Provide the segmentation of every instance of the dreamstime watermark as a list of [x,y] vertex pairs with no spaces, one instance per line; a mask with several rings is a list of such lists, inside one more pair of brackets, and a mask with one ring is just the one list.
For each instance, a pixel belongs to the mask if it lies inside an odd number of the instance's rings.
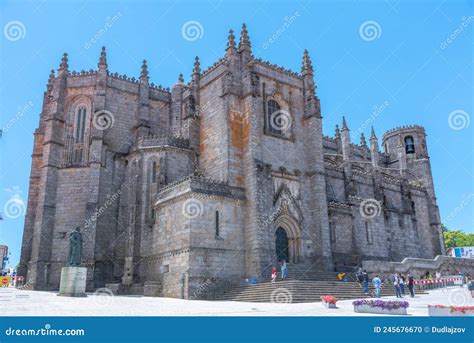
[[85,336],[85,329],[53,329],[50,324],[45,324],[43,328],[35,329],[17,329],[10,327],[5,330],[5,335],[8,336]]
[[379,201],[373,198],[369,198],[364,200],[360,203],[359,210],[359,211],[362,217],[366,219],[372,219],[379,215],[381,212],[381,205]]
[[99,217],[104,213],[105,213],[110,206],[112,206],[115,201],[120,198],[121,192],[121,190],[118,190],[110,196],[105,202],[104,205],[100,206],[90,218],[86,220],[84,227],[86,228],[91,227],[93,226],[93,222],[96,222]]
[[[196,110],[193,117],[190,119],[186,120],[181,129],[181,131],[185,132],[190,129],[191,124],[193,124],[196,120],[201,118],[203,112],[207,110],[210,106],[210,102],[208,102],[203,106],[196,105]],[[182,136],[180,132],[180,131],[174,130],[172,134],[173,137],[177,138],[181,138]]]
[[296,20],[300,15],[301,14],[297,11],[292,14],[292,15],[284,17],[282,25],[262,44],[263,49],[268,49],[270,45],[277,41],[281,35],[285,33],[285,32]]
[[26,206],[24,201],[20,195],[21,191],[20,191],[18,186],[15,186],[11,189],[6,189],[7,192],[12,194],[9,199],[4,205],[4,213],[7,218],[11,219],[15,219],[25,215],[26,211]]
[[114,294],[109,288],[99,288],[93,293],[92,298],[93,302],[97,305],[102,306],[107,306],[112,304],[114,300],[115,299]]
[[122,17],[122,13],[119,11],[111,17],[110,16],[106,17],[104,26],[99,29],[92,37],[92,38],[85,42],[84,47],[87,50],[94,44],[98,42],[101,38],[115,23],[118,19]]
[[373,106],[373,110],[370,116],[355,130],[351,132],[351,138],[355,140],[362,133],[370,126],[371,126],[376,119],[385,111],[390,104],[386,99],[381,105],[375,105]]
[[28,103],[22,106],[18,107],[17,111],[14,117],[10,119],[2,129],[2,132],[5,133],[9,131],[28,111],[30,111],[33,106],[33,102],[29,101]]
[[184,23],[181,29],[181,34],[184,39],[188,41],[195,41],[202,38],[204,34],[204,29],[201,23],[193,20],[194,21],[188,21]]
[[457,216],[474,198],[474,193],[470,193],[467,195],[463,194],[463,198],[458,206],[452,211],[451,211],[445,219],[446,223],[450,222],[453,218]]
[[366,41],[372,41],[377,39],[381,37],[382,31],[382,30],[378,22],[374,21],[366,21],[360,25],[359,30],[359,34],[362,39]]
[[461,18],[461,22],[459,26],[442,42],[440,44],[440,48],[443,50],[447,48],[468,26],[473,20],[474,22],[474,16],[471,16],[467,17],[465,16]]
[[470,124],[470,117],[468,113],[463,110],[459,109],[454,111],[453,111],[449,114],[448,119],[448,123],[451,129],[458,131],[467,128]]
[[471,295],[469,293],[465,288],[462,288],[449,292],[448,296],[449,304],[452,306],[466,306],[470,304]]
[[291,291],[286,288],[280,287],[271,292],[270,298],[270,302],[272,303],[276,303],[283,304],[292,303],[293,298],[292,293]]
[[21,39],[24,39],[26,35],[26,28],[25,26],[22,22],[14,20],[16,21],[11,21],[7,23],[4,27],[4,35],[6,39],[12,42],[17,41]]
[[199,297],[202,293],[206,291],[208,287],[212,284],[212,282],[209,278],[203,283],[199,284],[199,286],[194,290],[192,294],[188,299],[189,300],[193,300]]
[[198,217],[202,215],[204,211],[204,207],[202,202],[200,200],[193,198],[189,199],[187,199],[182,205],[182,214],[188,219],[193,219]]
[[280,131],[285,131],[291,128],[292,122],[292,118],[289,112],[284,110],[278,110],[273,112],[270,116],[269,123],[273,130]]
[[94,113],[92,123],[95,128],[102,131],[111,128],[114,124],[115,120],[114,115],[109,111],[105,110],[101,110]]

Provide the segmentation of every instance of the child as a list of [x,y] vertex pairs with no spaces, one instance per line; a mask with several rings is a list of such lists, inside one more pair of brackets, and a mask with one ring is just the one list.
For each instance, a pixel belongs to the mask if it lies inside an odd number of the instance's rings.
[[277,275],[276,269],[273,266],[271,273],[271,282],[274,283],[276,281]]

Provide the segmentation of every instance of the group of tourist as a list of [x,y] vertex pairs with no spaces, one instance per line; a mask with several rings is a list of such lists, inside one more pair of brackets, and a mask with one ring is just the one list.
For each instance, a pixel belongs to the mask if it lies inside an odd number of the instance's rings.
[[414,280],[413,276],[409,273],[405,276],[403,274],[399,273],[395,273],[392,277],[392,282],[394,286],[396,295],[397,297],[402,298],[405,296],[405,286],[407,286],[409,290],[411,298],[415,296],[414,291]]
[[[414,291],[414,280],[413,276],[409,272],[406,276],[400,273],[397,273],[391,276],[391,281],[394,287],[395,293],[397,298],[401,298],[405,296],[405,285],[409,290],[411,298],[415,296]],[[357,281],[363,290],[364,294],[369,295],[369,277],[367,271],[360,268],[356,274]],[[372,283],[375,289],[374,294],[375,297],[380,297],[383,283],[378,274],[372,279]]]
[[[407,287],[411,298],[415,297],[414,284],[414,277],[409,272],[405,275],[401,273],[395,273],[390,277],[390,281],[388,280],[384,283],[377,274],[371,281],[374,288],[374,297],[380,298],[383,284],[392,284],[397,298],[403,298],[406,294],[406,289]],[[369,295],[369,283],[370,279],[366,270],[359,268],[355,275],[358,283],[365,295]],[[284,258],[280,261],[281,276],[282,280],[288,278],[288,264]],[[347,282],[347,276],[345,272],[337,273],[338,280],[342,282]],[[277,271],[275,267],[272,267],[271,274],[271,281],[272,283],[276,282],[277,276]],[[421,277],[424,279],[432,279],[432,274],[428,271]],[[438,270],[435,275],[436,279],[438,279],[442,276]]]

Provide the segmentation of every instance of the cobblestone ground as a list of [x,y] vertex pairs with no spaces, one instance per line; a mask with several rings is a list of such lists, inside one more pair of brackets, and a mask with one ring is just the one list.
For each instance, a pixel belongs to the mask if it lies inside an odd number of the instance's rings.
[[[327,309],[320,303],[288,304],[203,301],[193,301],[169,298],[162,298],[135,296],[98,296],[90,293],[87,298],[76,298],[60,297],[52,292],[18,290],[13,288],[0,288],[0,298],[1,316],[361,316],[369,314],[358,314],[353,311],[352,300],[338,301],[338,309]],[[456,287],[448,289],[431,291],[427,294],[417,296],[413,299],[407,296],[403,299],[409,302],[408,314],[415,316],[428,316],[427,305],[442,304],[442,305],[473,306],[474,300],[466,288]],[[382,298],[386,300],[395,300],[395,296]]]

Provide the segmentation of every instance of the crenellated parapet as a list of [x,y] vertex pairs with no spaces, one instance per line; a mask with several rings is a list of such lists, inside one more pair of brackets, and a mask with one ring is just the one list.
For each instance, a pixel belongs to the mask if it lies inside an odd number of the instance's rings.
[[405,133],[415,131],[419,131],[425,133],[425,128],[422,126],[414,124],[415,125],[409,125],[399,126],[391,129],[387,131],[383,134],[382,140],[385,140],[390,136],[401,133]]

